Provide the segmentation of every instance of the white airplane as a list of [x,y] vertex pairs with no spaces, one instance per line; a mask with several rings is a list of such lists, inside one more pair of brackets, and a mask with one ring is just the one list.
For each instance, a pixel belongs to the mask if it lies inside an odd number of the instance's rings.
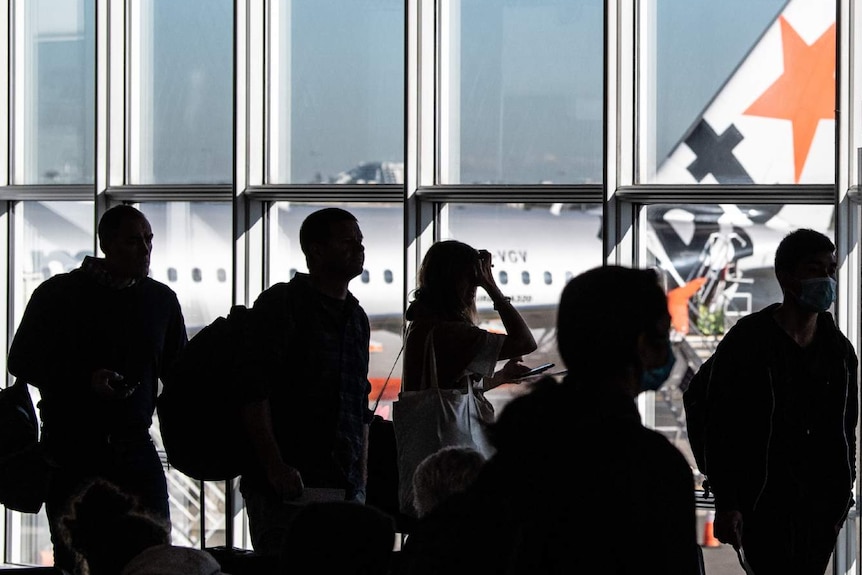
[[[562,289],[571,277],[602,263],[601,218],[599,209],[562,209],[549,205],[528,207],[520,205],[458,204],[450,208],[450,229],[446,235],[492,253],[497,282],[524,315],[541,347],[525,361],[532,365],[552,361],[562,368],[554,343],[555,310]],[[762,300],[773,296],[775,287],[769,284],[768,293],[758,297],[758,290],[771,279],[774,248],[787,230],[803,225],[828,228],[828,213],[814,221],[809,206],[804,212],[793,205],[773,212],[751,210],[746,218],[744,206],[680,206],[655,208],[648,212],[648,244],[656,263],[673,280],[669,287],[684,286],[706,275],[710,265],[722,274],[729,270],[739,279],[757,278],[757,284],[732,283],[729,289],[743,288]],[[158,203],[158,210],[144,204],[154,230],[154,251],[151,264],[151,276],[171,287],[179,295],[190,335],[229,310],[231,304],[230,205],[207,204],[199,206],[182,203],[175,207]],[[402,206],[371,207],[367,205],[346,206],[356,216],[365,237],[366,255],[365,270],[349,286],[372,319],[371,376],[375,399],[392,371],[382,402],[394,400],[400,387],[400,364],[392,370],[401,346],[403,287]],[[27,291],[49,276],[76,268],[85,255],[92,253],[91,206],[82,203],[79,213],[70,218],[68,209],[34,202],[25,211],[26,228],[39,236],[40,251],[33,254]],[[282,203],[278,212],[278,240],[271,250],[277,268],[272,281],[288,281],[296,271],[308,271],[298,243],[298,229],[304,218],[321,205]],[[484,291],[479,289],[477,304],[486,329],[503,329]],[[732,251],[720,251],[717,238],[726,238]],[[789,215],[800,216],[790,222],[784,219]]]

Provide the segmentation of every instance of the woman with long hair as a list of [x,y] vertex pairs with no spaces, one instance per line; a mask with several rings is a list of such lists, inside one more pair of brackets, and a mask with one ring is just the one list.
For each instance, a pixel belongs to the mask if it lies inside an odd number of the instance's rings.
[[[484,440],[483,423],[493,419],[493,408],[484,396],[484,392],[522,376],[530,369],[521,362],[523,356],[536,350],[537,344],[526,322],[497,285],[494,278],[491,253],[455,240],[447,240],[434,243],[426,253],[419,271],[418,286],[406,313],[408,324],[405,342],[402,381],[402,399],[409,393],[426,389],[435,384],[442,390],[461,390],[476,397],[480,421],[468,444],[487,457],[492,454],[490,444]],[[412,486],[412,475],[418,462],[438,449],[452,443],[464,443],[464,439],[452,440],[446,429],[432,427],[436,436],[421,435],[417,421],[398,421],[399,412],[396,406],[395,425],[407,430],[399,446],[399,487],[402,513],[414,517]],[[505,333],[492,332],[477,326],[476,290],[480,287],[487,292],[504,326]],[[501,370],[495,371],[499,360],[508,360]],[[405,445],[404,437],[409,437],[409,445]]]

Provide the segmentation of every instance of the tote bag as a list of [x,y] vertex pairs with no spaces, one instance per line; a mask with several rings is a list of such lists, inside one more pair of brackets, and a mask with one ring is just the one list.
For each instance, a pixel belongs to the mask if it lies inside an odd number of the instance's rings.
[[489,459],[494,450],[487,438],[484,428],[495,420],[494,408],[482,394],[476,394],[470,381],[463,389],[441,389],[438,385],[436,357],[434,348],[432,328],[426,339],[422,375],[422,389],[414,391],[401,391],[393,406],[393,419],[398,457],[399,477],[399,496],[401,512],[414,517],[412,477],[416,468],[424,458],[447,446],[471,446]]

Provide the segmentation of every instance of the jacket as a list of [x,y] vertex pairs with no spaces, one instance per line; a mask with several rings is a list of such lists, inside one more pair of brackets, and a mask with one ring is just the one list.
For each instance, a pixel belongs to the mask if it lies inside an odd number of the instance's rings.
[[[814,345],[822,349],[818,365],[826,367],[815,375],[802,373],[797,369],[804,351],[797,352],[789,343],[790,339],[774,320],[773,313],[779,304],[774,304],[740,320],[727,334],[716,350],[707,392],[708,406],[704,455],[718,511],[738,510],[744,513],[755,511],[764,493],[769,492],[795,501],[815,499],[839,521],[852,502],[851,491],[855,479],[856,427],[858,418],[857,383],[858,360],[851,343],[838,329],[831,314],[825,311],[818,315]],[[807,458],[799,454],[803,452],[817,455],[811,468],[806,469]],[[803,381],[805,386],[793,391],[788,388]],[[797,394],[797,404],[787,400],[793,393]],[[807,405],[793,411],[800,399]],[[806,417],[799,421],[799,412]]]

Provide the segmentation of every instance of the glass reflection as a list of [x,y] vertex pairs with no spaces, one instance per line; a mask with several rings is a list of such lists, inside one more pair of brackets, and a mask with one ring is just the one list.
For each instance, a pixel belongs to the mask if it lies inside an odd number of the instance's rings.
[[269,151],[271,183],[318,184],[403,184],[404,20],[404,2],[400,0],[376,0],[372,2],[345,2],[341,0],[275,0],[271,3],[272,39],[271,62],[268,68],[270,92],[269,122],[271,135]]
[[15,325],[17,325],[33,290],[45,280],[57,274],[78,268],[86,255],[93,255],[95,230],[92,202],[26,201],[18,204],[17,208],[21,225],[16,229],[15,258]]
[[599,183],[602,176],[602,98],[603,2],[593,0],[576,2],[535,2],[531,0],[480,0],[468,2],[442,2],[441,12],[443,16],[440,56],[442,60],[441,99],[442,140],[441,177],[442,184],[488,184]]
[[15,4],[23,10],[24,23],[23,36],[16,62],[14,90],[18,97],[13,100],[17,110],[15,116],[15,181],[19,184],[81,184],[94,182],[95,38],[94,0],[33,0]]
[[[232,291],[232,235],[231,203],[227,202],[147,202],[137,206],[147,217],[153,229],[153,251],[151,257],[150,277],[165,284],[176,292],[181,305],[189,337],[193,337],[201,328],[230,310]],[[224,544],[225,509],[224,504],[224,486],[220,484],[204,490],[203,507],[197,484],[175,469],[169,467],[166,471],[171,506],[172,538],[174,544],[197,547],[204,541],[210,546]],[[162,449],[157,417],[151,431],[158,447]],[[206,533],[201,533],[201,513],[206,516]]]
[[150,221],[154,234],[150,276],[167,285],[176,292],[181,303],[188,333],[190,337],[217,317],[226,314],[231,306],[232,288],[232,275],[231,204],[227,202],[148,202],[138,206]]
[[140,33],[131,35],[139,41],[133,48],[131,136],[132,160],[131,179],[136,184],[230,183],[232,178],[233,124],[233,3],[229,0],[137,0],[131,4],[132,22]]
[[[94,237],[93,202],[48,202],[26,201],[17,203],[15,232],[13,283],[14,303],[13,308],[14,324],[17,329],[27,303],[34,290],[44,281],[55,275],[71,271],[79,267],[85,256],[93,255]],[[45,566],[53,565],[53,555],[46,515],[43,508],[38,514],[11,513],[11,524],[20,527],[21,538],[20,545],[10,548],[10,561]],[[37,405],[39,397],[39,391],[30,385],[30,390]]]

